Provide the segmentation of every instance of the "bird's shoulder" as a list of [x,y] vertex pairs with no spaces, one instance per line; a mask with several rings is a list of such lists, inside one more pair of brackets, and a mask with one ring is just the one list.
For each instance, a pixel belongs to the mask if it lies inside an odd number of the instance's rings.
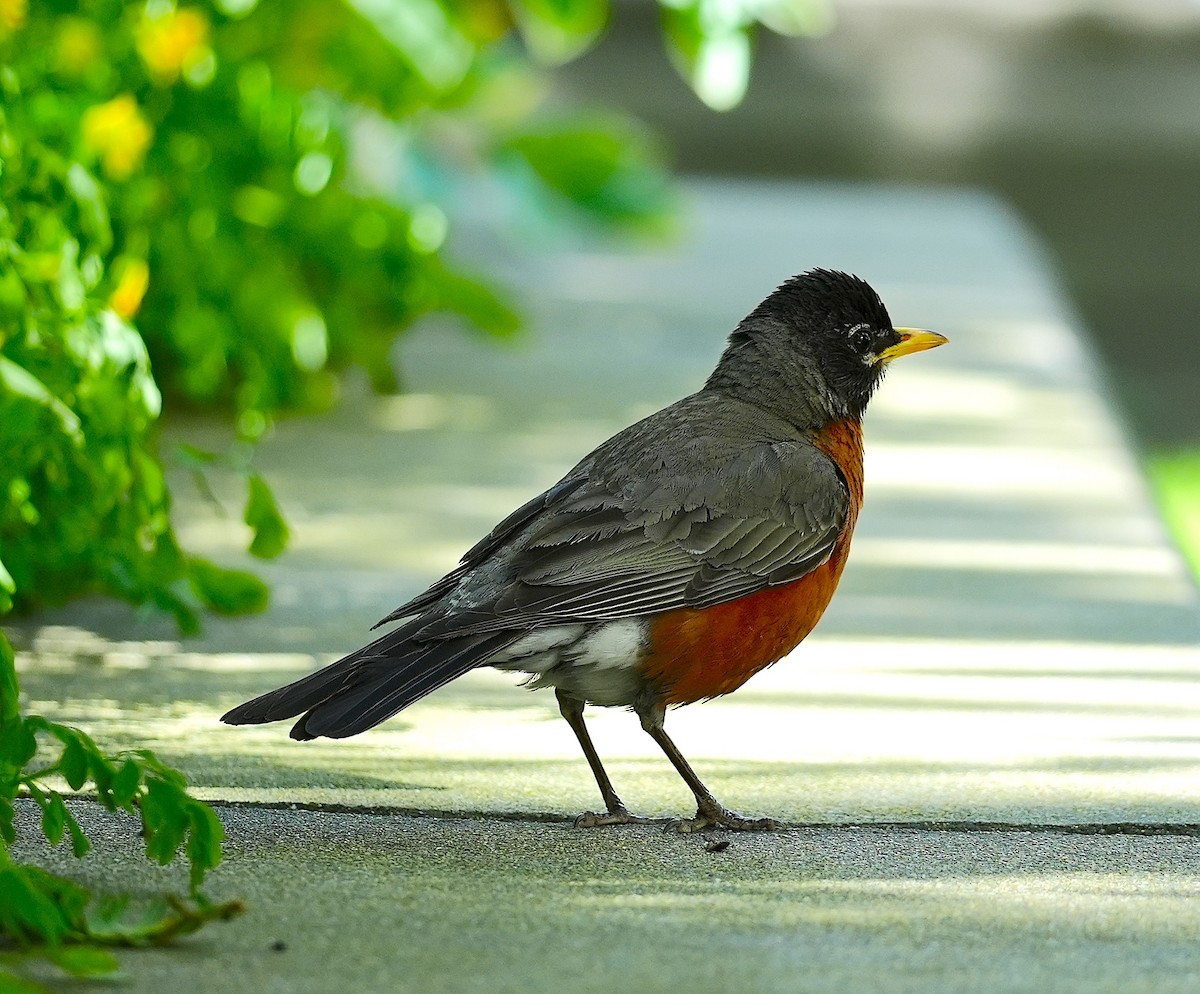
[[812,436],[772,412],[719,392],[701,390],[628,427],[597,447],[563,478],[562,484],[578,483],[569,504],[587,501],[589,493],[606,496],[632,512],[671,513],[705,507],[712,515],[785,513],[787,507],[834,501],[846,490],[840,469],[828,451]]

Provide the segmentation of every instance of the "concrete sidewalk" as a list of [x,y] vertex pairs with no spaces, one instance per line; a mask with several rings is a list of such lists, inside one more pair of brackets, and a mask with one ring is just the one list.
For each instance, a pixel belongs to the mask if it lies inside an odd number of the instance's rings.
[[[129,992],[226,991],[278,994],[339,991],[450,994],[525,994],[544,991],[745,994],[888,994],[1097,992],[1192,994],[1200,983],[1200,845],[1197,838],[1026,832],[948,832],[863,826],[796,829],[775,835],[726,835],[728,848],[638,825],[607,831],[574,830],[564,823],[237,808],[221,810],[230,835],[227,867],[213,876],[212,895],[248,901],[246,917],[208,929],[173,949],[123,953]],[[119,859],[123,887],[184,886],[184,873],[157,873],[141,859]],[[105,820],[103,852],[128,851],[135,842],[129,825]],[[94,866],[85,871],[92,881],[112,886],[112,870]],[[78,874],[69,856],[58,855],[55,866]]]
[[[205,797],[253,806],[222,808],[231,830],[230,858],[213,891],[251,895],[251,919],[190,943],[187,952],[128,959],[137,991],[211,975],[210,954],[234,957],[220,989],[326,991],[334,981],[361,990],[725,989],[766,990],[1193,990],[1200,970],[1197,841],[1190,826],[1200,825],[1200,603],[1149,505],[1135,464],[1037,246],[998,203],[956,191],[693,183],[693,229],[675,251],[633,252],[600,245],[561,247],[513,262],[509,278],[526,291],[534,328],[518,346],[500,349],[433,325],[405,340],[399,350],[409,394],[387,400],[355,395],[335,418],[284,421],[259,458],[297,528],[296,550],[268,569],[276,601],[264,618],[211,623],[204,637],[180,646],[163,624],[103,603],[79,606],[16,629],[29,708],[84,727],[111,746],[149,745],[184,768]],[[733,324],[780,280],[814,264],[859,272],[881,292],[895,322],[944,331],[952,345],[897,364],[868,414],[867,501],[841,591],[814,638],[732,697],[669,715],[670,732],[720,798],[737,809],[809,826],[773,838],[735,838],[723,853],[643,827],[588,833],[568,829],[573,815],[597,804],[591,777],[549,695],[530,695],[500,673],[472,673],[368,735],[342,742],[291,743],[284,727],[228,729],[215,722],[222,710],[361,643],[373,621],[443,572],[492,523],[559,476],[596,441],[702,383]],[[687,813],[689,795],[629,714],[589,711],[597,743],[626,802],[651,816]],[[179,507],[184,543],[236,562],[236,531],[198,499]],[[262,802],[311,804],[355,812],[270,810]],[[1108,826],[1115,836],[1049,830],[1047,826]],[[190,423],[175,432],[202,443],[216,430]],[[447,817],[379,816],[379,807]],[[269,936],[286,940],[290,953],[272,957]],[[931,823],[969,822],[953,833]]]

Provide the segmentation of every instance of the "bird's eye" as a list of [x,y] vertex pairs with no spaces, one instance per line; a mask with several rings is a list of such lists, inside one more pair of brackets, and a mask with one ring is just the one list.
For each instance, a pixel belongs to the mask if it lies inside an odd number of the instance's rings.
[[861,352],[866,351],[873,339],[873,333],[868,325],[860,325],[851,331],[850,340],[852,345],[856,350]]

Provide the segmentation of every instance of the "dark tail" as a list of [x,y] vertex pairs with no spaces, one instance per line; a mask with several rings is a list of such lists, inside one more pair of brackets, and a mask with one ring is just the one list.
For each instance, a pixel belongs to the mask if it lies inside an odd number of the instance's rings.
[[303,715],[290,732],[293,739],[306,740],[321,736],[343,738],[358,734],[391,717],[405,707],[479,665],[519,637],[520,633],[504,632],[430,640],[413,640],[419,619],[409,623],[320,670],[232,709],[221,720],[232,725],[265,723]]

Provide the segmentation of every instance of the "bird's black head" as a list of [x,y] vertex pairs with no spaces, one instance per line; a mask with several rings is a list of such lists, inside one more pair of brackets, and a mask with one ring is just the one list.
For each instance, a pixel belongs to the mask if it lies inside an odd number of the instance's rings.
[[788,417],[793,423],[814,427],[843,417],[860,418],[891,359],[900,355],[933,347],[945,341],[940,335],[913,329],[895,329],[880,296],[863,280],[841,272],[816,269],[787,280],[751,312],[731,335],[729,345],[707,386],[732,391]]

